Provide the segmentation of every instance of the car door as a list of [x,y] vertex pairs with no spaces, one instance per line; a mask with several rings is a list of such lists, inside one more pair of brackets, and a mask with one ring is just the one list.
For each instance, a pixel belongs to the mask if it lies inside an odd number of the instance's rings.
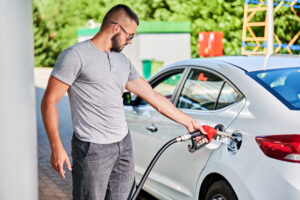
[[[228,127],[242,109],[245,103],[243,96],[226,78],[211,70],[198,67],[192,67],[187,74],[186,79],[178,89],[178,93],[174,98],[175,105],[184,112],[191,116],[202,124],[213,126],[221,124]],[[164,153],[158,161],[152,173],[159,177],[156,181],[156,189],[171,199],[195,199],[195,194],[197,182],[199,176],[209,158],[212,151],[206,148],[199,150],[194,153],[190,153],[187,147],[188,143],[180,143],[172,146]],[[169,140],[183,134],[187,133],[186,128],[161,115],[160,113],[155,113],[152,117],[152,122],[158,128],[155,135],[156,139],[155,143],[161,146]]]
[[[143,174],[150,163],[150,162],[158,150],[159,146],[156,144],[156,140],[154,140],[157,128],[153,122],[152,117],[157,111],[147,103],[143,100],[138,97],[134,97],[133,106],[125,106],[125,113],[128,126],[132,136],[134,151],[135,168],[136,174],[136,179],[139,180]],[[163,95],[170,100],[173,101],[173,96],[176,89],[183,75],[185,67],[181,67],[169,71],[158,76],[150,82],[150,83],[155,90]]]

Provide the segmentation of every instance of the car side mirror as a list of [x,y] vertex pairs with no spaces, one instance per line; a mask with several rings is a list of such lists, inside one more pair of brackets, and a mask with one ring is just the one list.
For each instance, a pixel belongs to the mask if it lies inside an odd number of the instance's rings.
[[124,92],[122,96],[123,100],[123,105],[128,106],[128,105],[132,105],[131,97],[131,93],[129,92]]

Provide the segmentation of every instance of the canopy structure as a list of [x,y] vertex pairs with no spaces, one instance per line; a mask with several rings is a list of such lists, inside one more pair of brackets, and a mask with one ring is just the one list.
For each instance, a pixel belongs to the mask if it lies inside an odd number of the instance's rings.
[[[264,21],[255,21],[255,17],[263,12],[267,12],[267,2],[262,0],[245,0],[244,11],[243,28],[242,43],[241,54],[245,55],[262,54],[267,54],[268,28],[268,24],[273,24],[268,22],[268,16],[266,13]],[[291,54],[296,52],[300,52],[300,45],[296,43],[299,38],[300,34],[300,30],[292,36],[291,40],[287,43],[282,42],[283,38],[280,38],[276,32],[274,32],[274,37],[275,41],[274,48],[275,46],[274,53],[279,53],[284,50]],[[294,18],[300,24],[300,18],[297,13],[296,9],[300,9],[300,0],[275,0],[273,4],[274,12],[274,19],[276,19],[276,13],[281,9],[285,7],[290,9],[295,17]],[[259,36],[260,29],[264,29],[264,34]]]

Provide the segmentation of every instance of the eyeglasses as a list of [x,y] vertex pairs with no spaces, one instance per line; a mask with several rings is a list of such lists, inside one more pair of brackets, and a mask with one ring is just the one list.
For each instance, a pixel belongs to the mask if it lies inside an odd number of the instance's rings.
[[121,24],[114,22],[110,22],[113,24],[119,24],[121,29],[129,36],[127,39],[129,41],[133,39],[135,35],[133,34],[128,33],[121,25]]

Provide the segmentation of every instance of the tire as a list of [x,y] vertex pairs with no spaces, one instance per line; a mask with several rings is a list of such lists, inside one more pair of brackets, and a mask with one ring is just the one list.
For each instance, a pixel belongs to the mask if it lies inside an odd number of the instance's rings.
[[205,196],[205,200],[238,200],[238,199],[235,193],[230,185],[226,182],[222,180],[221,180],[213,183],[209,188]]

